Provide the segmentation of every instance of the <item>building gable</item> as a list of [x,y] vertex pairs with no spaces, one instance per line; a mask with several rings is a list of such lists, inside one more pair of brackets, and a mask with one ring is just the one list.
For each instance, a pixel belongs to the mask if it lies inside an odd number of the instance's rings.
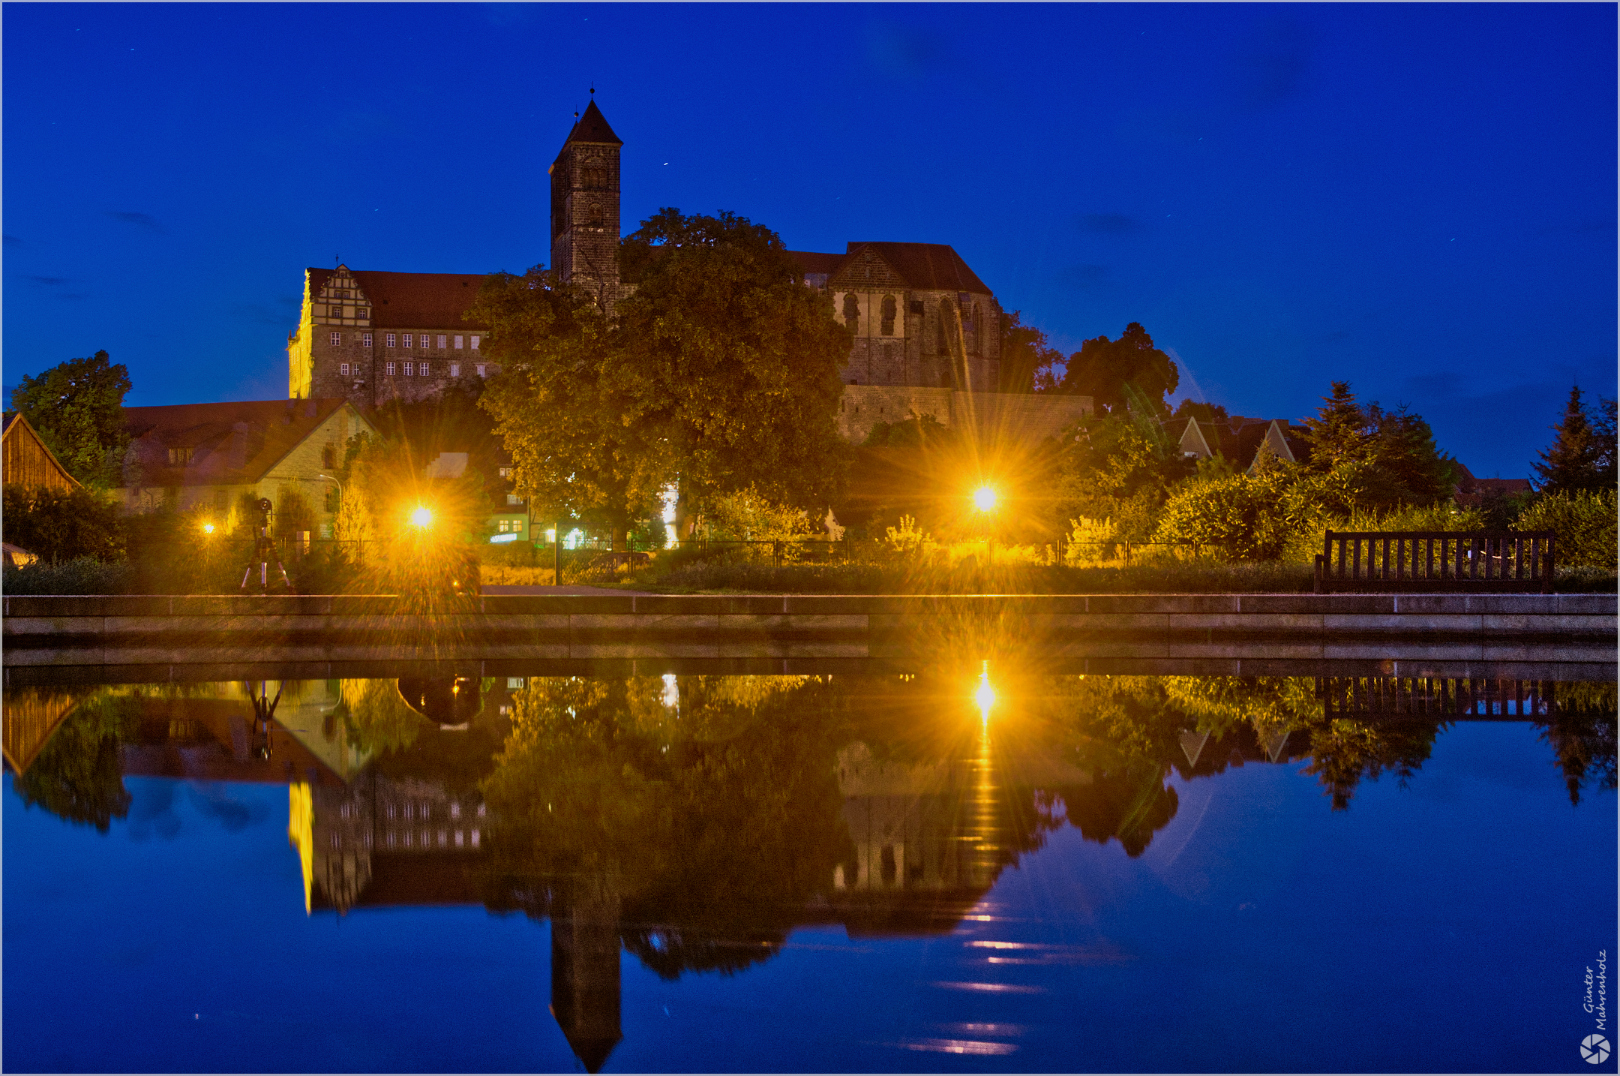
[[4,412],[4,428],[0,438],[0,478],[4,483],[62,489],[80,488],[81,484],[64,467],[19,411]]

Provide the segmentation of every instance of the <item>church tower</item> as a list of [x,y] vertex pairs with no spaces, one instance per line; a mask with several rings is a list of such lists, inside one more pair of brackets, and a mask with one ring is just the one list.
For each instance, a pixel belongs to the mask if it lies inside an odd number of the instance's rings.
[[549,171],[551,188],[551,265],[563,281],[581,285],[597,296],[598,305],[610,314],[620,294],[618,251],[620,235],[620,151],[622,144],[592,100],[576,122]]

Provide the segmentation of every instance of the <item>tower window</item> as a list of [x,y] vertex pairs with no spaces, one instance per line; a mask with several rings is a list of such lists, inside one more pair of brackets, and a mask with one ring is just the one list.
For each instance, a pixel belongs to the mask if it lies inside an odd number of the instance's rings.
[[396,345],[396,334],[390,333],[385,335],[385,345],[389,348],[394,348]]
[[330,346],[341,346],[341,337],[343,335],[339,332],[331,332],[329,338]]
[[413,347],[413,334],[406,333],[408,334],[403,334],[403,347],[408,349]]

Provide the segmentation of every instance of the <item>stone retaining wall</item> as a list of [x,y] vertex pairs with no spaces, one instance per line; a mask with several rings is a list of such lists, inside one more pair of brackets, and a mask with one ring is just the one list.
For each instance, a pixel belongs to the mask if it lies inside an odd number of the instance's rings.
[[1102,655],[1162,649],[1189,657],[1226,657],[1265,639],[1267,652],[1279,658],[1379,658],[1397,641],[1404,656],[1451,660],[1608,661],[1615,657],[1616,595],[1321,595],[1287,594],[1005,596],[643,595],[483,596],[459,612],[430,616],[407,614],[395,598],[372,596],[117,596],[99,597],[17,596],[4,598],[4,665],[172,664],[189,662],[435,660],[470,658],[869,657],[971,648],[1011,632],[1032,655]]

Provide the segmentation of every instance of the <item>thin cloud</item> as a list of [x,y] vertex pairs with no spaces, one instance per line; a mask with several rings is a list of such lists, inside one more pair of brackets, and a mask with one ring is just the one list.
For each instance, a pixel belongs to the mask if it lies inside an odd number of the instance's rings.
[[24,245],[24,240],[17,236],[9,234],[3,234],[3,240],[5,247],[16,247]]
[[143,212],[133,211],[108,211],[107,215],[116,221],[148,229],[161,234],[164,230],[155,217]]
[[38,275],[25,275],[23,279],[38,286],[56,288],[65,286],[75,282],[72,278],[68,278]]

